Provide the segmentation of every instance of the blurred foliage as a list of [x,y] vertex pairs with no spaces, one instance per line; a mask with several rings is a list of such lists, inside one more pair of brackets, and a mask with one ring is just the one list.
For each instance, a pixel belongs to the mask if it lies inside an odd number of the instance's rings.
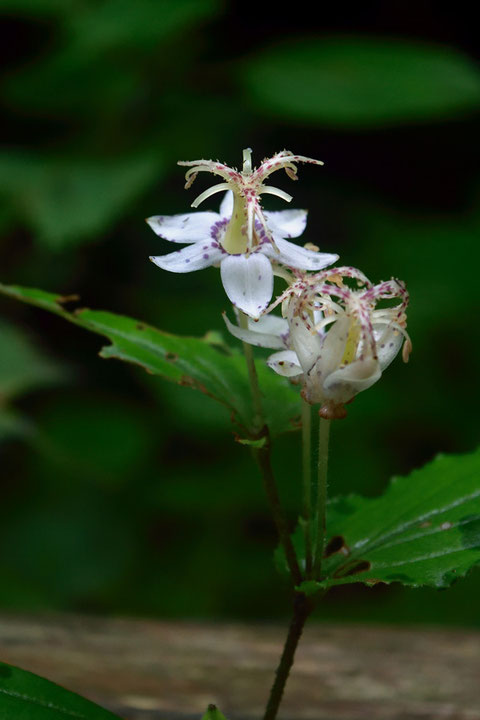
[[[279,16],[266,5],[255,7],[255,23],[241,5],[202,0],[0,0],[0,10],[9,40],[1,46],[5,69],[0,80],[0,101],[5,122],[0,160],[0,252],[3,282],[80,294],[84,303],[143,320],[167,332],[203,337],[209,329],[225,332],[220,312],[229,308],[215,269],[180,276],[164,273],[147,262],[147,256],[170,250],[141,220],[148,215],[186,212],[194,195],[182,192],[183,177],[176,160],[212,157],[238,165],[243,147],[254,147],[254,161],[285,147],[326,161],[325,169],[302,168],[291,206],[311,209],[305,239],[341,256],[342,263],[360,266],[374,282],[395,275],[406,281],[411,293],[409,325],[415,347],[408,367],[396,361],[377,385],[357,398],[332,434],[330,493],[378,494],[393,474],[405,474],[442,452],[470,452],[479,440],[476,407],[478,335],[473,329],[479,228],[478,74],[468,36],[476,25],[463,15],[424,5],[413,10],[398,4],[322,8],[322,25],[306,12]],[[1,517],[0,530],[0,606],[179,616],[271,617],[285,612],[271,558],[275,535],[249,449],[233,442],[228,410],[193,389],[174,386],[133,367],[98,360],[99,339],[40,310],[2,299],[0,362]],[[478,609],[470,598],[480,590],[479,572],[448,590],[339,587],[327,596],[323,612],[329,618],[480,624]],[[281,491],[293,522],[298,513],[300,452],[296,433],[289,433],[277,445],[274,458]],[[281,209],[275,198],[266,207]]]
[[372,127],[416,121],[426,122],[460,113],[467,113],[477,110],[480,102],[480,72],[470,60],[454,50],[439,46],[384,38],[347,36],[343,37],[297,39],[269,48],[249,63],[245,72],[245,79],[253,100],[261,107],[273,114],[334,127]]

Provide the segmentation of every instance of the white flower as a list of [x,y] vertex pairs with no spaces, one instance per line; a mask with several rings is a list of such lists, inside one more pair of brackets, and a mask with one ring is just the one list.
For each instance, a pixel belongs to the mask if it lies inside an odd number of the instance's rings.
[[290,202],[292,198],[283,191],[263,184],[267,177],[276,170],[284,168],[291,179],[296,179],[294,162],[323,163],[311,159],[293,155],[285,151],[263,162],[259,169],[251,169],[251,150],[245,150],[243,171],[239,172],[217,162],[203,160],[178,163],[192,167],[186,173],[188,189],[199,172],[205,171],[220,175],[226,181],[204,191],[191,205],[196,207],[207,198],[220,191],[228,190],[217,213],[208,211],[171,216],[153,216],[146,220],[156,234],[171,242],[190,243],[188,247],[166,255],[149,258],[158,266],[169,271],[183,273],[214,266],[220,267],[222,281],[228,297],[235,306],[251,317],[258,318],[271,301],[275,268],[280,264],[294,269],[318,271],[336,261],[339,256],[301,247],[285,239],[299,237],[305,229],[307,210],[295,210],[264,212],[259,199],[261,194],[274,194]]
[[[402,358],[407,362],[412,343],[405,329],[408,295],[403,283],[395,279],[373,286],[361,272],[353,268],[344,267],[301,278],[288,288],[274,305],[281,301],[285,319],[273,318],[277,324],[281,320],[289,326],[277,325],[277,333],[267,333],[265,328],[242,330],[226,323],[233,335],[245,341],[265,347],[282,349],[268,358],[267,364],[280,375],[304,381],[302,394],[309,404],[321,404],[320,413],[324,418],[340,418],[346,415],[344,405],[352,400],[356,394],[374,384],[399,351],[405,339]],[[400,304],[378,310],[375,305],[381,300],[389,300],[400,297]],[[352,291],[342,280],[347,277],[356,280],[358,288]]]

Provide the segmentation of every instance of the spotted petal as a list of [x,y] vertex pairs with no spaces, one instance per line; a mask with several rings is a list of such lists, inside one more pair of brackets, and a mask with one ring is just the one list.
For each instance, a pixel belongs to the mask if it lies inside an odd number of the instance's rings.
[[382,372],[388,367],[398,353],[402,345],[404,338],[402,334],[393,328],[383,325],[374,325],[373,328],[376,341],[377,356]]
[[285,350],[271,355],[267,360],[267,365],[276,372],[276,373],[286,377],[293,377],[302,375],[302,370],[295,352],[291,350]]
[[273,235],[283,238],[294,238],[300,236],[305,230],[307,219],[307,210],[296,209],[282,211],[264,212],[265,217],[269,228]]
[[269,261],[263,254],[255,253],[248,256],[244,255],[230,255],[223,259],[221,265],[221,277],[226,293],[233,305],[251,317],[257,318],[268,305],[271,299],[273,291],[273,271]]
[[220,220],[221,216],[213,212],[198,212],[168,216],[155,216],[149,217],[146,221],[156,234],[163,238],[172,242],[185,243],[190,243],[200,241],[206,239],[210,239],[212,228],[216,222]]
[[184,273],[193,271],[203,269],[219,262],[224,255],[223,251],[218,247],[212,247],[201,242],[193,244],[174,252],[161,256],[150,257],[151,261],[162,269],[178,273]]
[[303,270],[320,270],[337,261],[339,256],[334,254],[315,252],[304,248],[274,235],[275,242],[279,252],[277,252],[271,243],[263,245],[262,252],[272,259],[293,268]]

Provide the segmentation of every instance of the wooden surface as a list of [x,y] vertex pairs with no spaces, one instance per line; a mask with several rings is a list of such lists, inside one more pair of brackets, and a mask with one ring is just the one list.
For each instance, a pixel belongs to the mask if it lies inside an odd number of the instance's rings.
[[[0,618],[0,659],[37,673],[89,697],[130,720],[199,718],[209,702],[215,702],[230,718],[260,718],[282,643],[285,628],[260,625],[179,623],[56,616],[52,617],[22,617],[3,614]],[[299,720],[468,720],[480,720],[480,632],[458,630],[410,629],[361,626],[344,627],[311,623],[302,639],[293,674],[288,685],[281,717]]]

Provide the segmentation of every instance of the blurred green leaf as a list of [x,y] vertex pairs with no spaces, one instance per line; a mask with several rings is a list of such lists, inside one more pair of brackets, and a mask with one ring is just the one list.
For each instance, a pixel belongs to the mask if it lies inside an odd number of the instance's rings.
[[[104,358],[116,358],[141,366],[148,372],[201,391],[225,405],[231,412],[235,421],[248,432],[252,432],[255,414],[252,406],[245,361],[243,356],[233,351],[229,354],[216,348],[203,339],[184,337],[166,333],[133,319],[107,312],[84,309],[69,312],[62,307],[60,296],[34,289],[0,285],[0,291],[9,296],[53,312],[71,322],[108,338],[112,344],[103,348],[99,354]],[[299,412],[298,392],[289,382],[269,370],[264,363],[257,363],[260,386],[264,396],[264,405],[266,418],[273,435],[294,429]]]
[[34,674],[4,663],[0,663],[0,715],[4,718],[11,718],[17,720],[55,720],[75,718],[81,720],[120,720],[117,716],[86,699]]
[[0,335],[2,339],[0,346],[0,398],[10,399],[36,388],[55,383],[65,378],[65,372],[55,363],[43,355],[35,346],[24,332],[0,319]]
[[79,51],[91,57],[92,53],[101,52],[117,48],[135,50],[156,47],[163,41],[169,39],[176,33],[185,29],[214,14],[220,7],[219,0],[155,0],[117,0],[113,3],[105,0],[90,5],[83,13],[74,14],[69,25],[75,36],[74,43]]
[[[370,585],[395,582],[414,587],[427,586],[440,588],[449,586],[480,562],[480,449],[468,455],[439,455],[435,460],[405,477],[394,477],[384,495],[371,499],[353,495],[334,499],[328,504],[327,519],[327,540],[323,568],[326,578],[317,584],[318,589],[344,584],[360,582]],[[312,583],[304,589],[311,593]]]
[[8,197],[15,208],[19,219],[29,224],[38,235],[39,241],[54,249],[72,245],[99,234],[116,221],[126,209],[150,184],[162,172],[162,161],[157,151],[147,154],[140,154],[118,160],[86,159],[77,158],[65,159],[44,158],[13,154],[0,157],[0,192]]
[[434,120],[471,112],[480,107],[480,74],[475,64],[455,49],[423,43],[384,37],[339,36],[291,40],[271,48],[251,59],[244,68],[243,81],[253,100],[260,109],[287,118],[330,126],[363,127]]

